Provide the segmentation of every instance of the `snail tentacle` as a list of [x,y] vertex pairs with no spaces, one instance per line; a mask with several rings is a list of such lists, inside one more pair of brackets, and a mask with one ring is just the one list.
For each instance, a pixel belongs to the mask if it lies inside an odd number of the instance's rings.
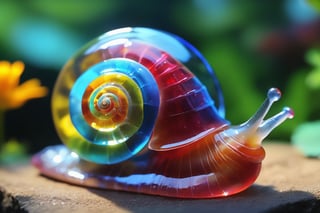
[[[33,156],[32,163],[45,175],[63,181],[84,186],[126,191],[171,197],[190,198],[208,198],[229,196],[240,192],[251,186],[258,177],[265,154],[261,141],[277,126],[287,119],[293,117],[293,112],[289,107],[265,121],[264,119],[272,104],[280,98],[281,94],[278,89],[270,89],[264,102],[252,118],[240,125],[232,126],[224,117],[224,103],[220,85],[213,70],[197,49],[180,37],[157,30],[145,28],[124,28],[108,32],[87,44],[67,62],[60,73],[54,88],[52,99],[52,113],[57,132],[65,146],[59,145],[48,147]],[[206,75],[213,85],[204,84],[196,74]],[[211,97],[216,97],[217,102]],[[212,85],[214,90],[209,89]]]

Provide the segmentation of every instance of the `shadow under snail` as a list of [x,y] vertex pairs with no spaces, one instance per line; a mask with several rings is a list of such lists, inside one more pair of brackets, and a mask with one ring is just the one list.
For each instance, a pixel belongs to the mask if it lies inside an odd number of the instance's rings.
[[[67,62],[58,77],[52,96],[52,108],[54,123],[61,139],[66,146],[58,145],[46,148],[33,156],[32,163],[46,176],[71,183],[86,186],[181,198],[206,198],[227,196],[243,191],[254,183],[259,174],[265,154],[261,141],[277,126],[287,119],[293,117],[293,111],[286,107],[279,113],[266,120],[264,118],[272,104],[281,97],[280,90],[273,88],[269,90],[265,101],[253,117],[241,125],[233,126],[224,118],[224,102],[219,83],[212,69],[200,53],[190,44],[178,36],[148,28],[120,28],[106,33],[89,43]],[[195,75],[195,73],[209,74],[214,86],[213,93],[218,103],[214,102],[206,87]]]

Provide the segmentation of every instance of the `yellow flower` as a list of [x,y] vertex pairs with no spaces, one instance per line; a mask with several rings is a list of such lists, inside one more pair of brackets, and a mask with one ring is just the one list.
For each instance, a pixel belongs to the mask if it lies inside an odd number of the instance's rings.
[[27,101],[34,98],[38,98],[42,97],[46,95],[48,91],[46,87],[41,86],[39,79],[31,79],[19,85],[20,78],[24,70],[24,63],[20,61],[17,61],[11,64],[7,61],[0,61],[0,110],[13,109],[21,107]]

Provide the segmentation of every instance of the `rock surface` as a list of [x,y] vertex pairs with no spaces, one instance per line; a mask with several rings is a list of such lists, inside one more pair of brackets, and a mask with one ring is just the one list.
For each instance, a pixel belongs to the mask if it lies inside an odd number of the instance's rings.
[[304,157],[296,150],[291,146],[287,144],[265,142],[266,158],[263,162],[262,171],[256,183],[247,190],[234,196],[216,199],[190,200],[167,198],[131,193],[86,188],[75,186],[60,182],[41,176],[37,170],[30,165],[21,165],[13,167],[0,167],[0,185],[17,198],[22,206],[30,212],[114,212],[118,213],[123,212],[198,212],[310,212],[319,208],[319,203],[317,199],[320,197],[320,159],[309,159]]

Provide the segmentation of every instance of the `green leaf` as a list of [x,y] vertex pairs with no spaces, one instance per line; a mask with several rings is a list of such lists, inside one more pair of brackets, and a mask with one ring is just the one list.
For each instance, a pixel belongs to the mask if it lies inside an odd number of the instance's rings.
[[307,75],[306,79],[306,83],[309,88],[314,89],[320,89],[320,67],[318,68],[313,70]]
[[308,3],[313,6],[313,7],[319,11],[320,11],[320,1],[318,0],[308,0]]
[[316,67],[320,67],[320,49],[311,49],[307,52],[306,57],[307,62]]
[[25,160],[27,157],[27,153],[26,146],[23,144],[14,139],[11,139],[0,147],[0,165],[3,164],[7,164],[5,165],[12,164],[17,163],[17,162]]
[[292,142],[305,156],[310,157],[319,157],[320,155],[320,121],[315,121],[317,122],[310,122],[299,125],[297,129],[294,132],[292,136]]

